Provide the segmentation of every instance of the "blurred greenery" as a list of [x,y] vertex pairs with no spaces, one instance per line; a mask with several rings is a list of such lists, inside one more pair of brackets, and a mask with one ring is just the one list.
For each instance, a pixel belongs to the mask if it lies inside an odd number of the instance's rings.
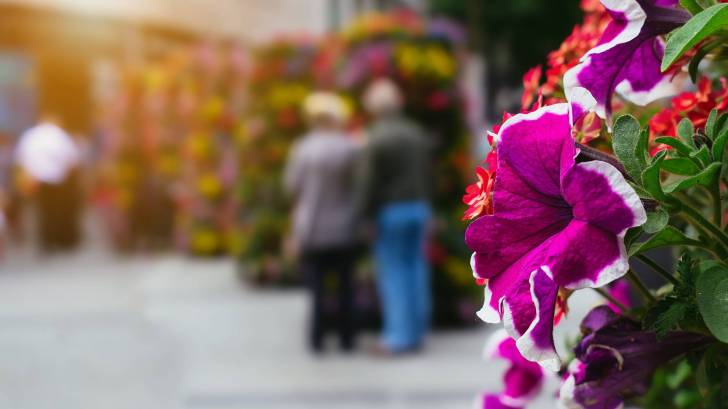
[[508,43],[514,70],[523,73],[529,68],[544,61],[548,52],[558,47],[571,31],[573,27],[582,18],[578,0],[458,0],[430,0],[430,11],[436,15],[445,15],[458,20],[469,27],[469,33],[476,45],[480,45],[486,53],[501,49],[499,43]]
[[561,43],[570,33],[575,25],[581,20],[582,14],[577,0],[429,0],[429,9],[433,15],[443,15],[459,21],[467,27],[471,48],[484,54],[488,62],[489,74],[489,83],[500,86],[515,87],[520,85],[522,76],[529,68],[544,63],[548,53],[558,48]]

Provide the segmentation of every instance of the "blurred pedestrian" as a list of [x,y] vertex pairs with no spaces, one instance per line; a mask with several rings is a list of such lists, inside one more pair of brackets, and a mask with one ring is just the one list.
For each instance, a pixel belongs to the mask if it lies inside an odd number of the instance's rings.
[[81,199],[78,167],[82,156],[77,144],[70,135],[59,126],[55,120],[49,117],[22,133],[15,152],[15,160],[20,169],[19,182],[24,192],[34,197],[38,216],[37,220],[41,247],[46,252],[71,249],[77,245],[80,239],[79,219],[82,204]]
[[350,351],[355,347],[354,265],[356,258],[357,238],[355,226],[354,185],[357,145],[342,129],[347,116],[346,106],[338,96],[328,93],[314,93],[304,101],[304,111],[310,126],[310,131],[293,146],[289,156],[284,175],[285,188],[294,198],[292,238],[304,276],[311,290],[312,300],[312,312],[309,337],[310,348],[315,352],[322,352],[327,323],[326,299],[331,281],[337,282],[338,315],[336,323],[340,338],[340,345],[343,350]]
[[377,229],[374,250],[378,273],[378,282],[383,314],[383,332],[377,353],[394,354],[415,351],[421,347],[428,330],[431,312],[430,273],[425,251],[428,226],[431,212],[428,200],[430,180],[429,166],[431,161],[430,142],[424,131],[401,113],[402,96],[396,85],[391,80],[381,79],[370,85],[363,97],[364,108],[373,116],[360,173],[358,207],[365,217],[372,219]]

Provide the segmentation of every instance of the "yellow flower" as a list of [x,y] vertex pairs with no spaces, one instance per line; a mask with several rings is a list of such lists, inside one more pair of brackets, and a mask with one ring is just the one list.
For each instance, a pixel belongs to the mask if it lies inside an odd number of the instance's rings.
[[122,185],[129,185],[134,183],[138,177],[138,173],[136,168],[130,163],[120,162],[116,169],[116,176],[115,174],[116,183]]
[[444,79],[452,78],[455,73],[455,62],[451,54],[446,52],[445,50],[438,46],[431,46],[426,50],[425,61],[429,62],[431,68],[437,77]]
[[244,145],[248,142],[250,135],[249,136],[248,126],[246,123],[240,122],[235,127],[233,134],[233,138],[236,143],[240,145]]
[[432,45],[423,47],[409,44],[402,44],[397,47],[395,58],[398,68],[407,75],[415,75],[420,78],[429,79],[445,80],[453,77],[455,73],[456,67],[454,59],[451,54],[441,47],[436,45]]
[[400,70],[406,74],[410,75],[415,73],[421,65],[421,58],[419,50],[414,46],[403,44],[398,47],[395,56],[397,64]]
[[222,185],[220,181],[214,173],[210,172],[199,177],[197,181],[197,186],[200,193],[206,197],[210,198],[214,198],[218,196],[222,191]]
[[168,153],[160,156],[159,162],[159,169],[163,174],[168,175],[173,175],[177,173],[180,167],[180,163],[177,157],[172,154]]
[[199,158],[203,158],[208,157],[212,155],[214,149],[212,143],[210,135],[203,133],[195,133],[190,136],[187,141],[187,148],[190,153],[193,157]]
[[270,107],[275,111],[279,111],[288,108],[299,106],[309,93],[310,89],[303,84],[297,83],[285,83],[283,84],[274,84],[268,91],[265,100]]
[[469,266],[459,258],[450,256],[445,259],[443,267],[447,275],[457,284],[463,286],[468,286],[472,285],[472,275]]
[[200,111],[200,115],[203,120],[207,121],[212,122],[220,118],[224,110],[225,106],[225,102],[220,96],[216,95],[206,100],[202,105]]
[[219,234],[211,229],[205,228],[194,231],[191,242],[191,248],[195,253],[202,254],[209,254],[215,252],[219,248],[220,242]]

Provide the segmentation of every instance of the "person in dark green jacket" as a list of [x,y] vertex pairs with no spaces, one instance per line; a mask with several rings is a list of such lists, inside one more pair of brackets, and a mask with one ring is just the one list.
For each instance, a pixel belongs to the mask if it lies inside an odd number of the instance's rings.
[[430,140],[424,130],[402,114],[402,94],[391,80],[382,79],[373,83],[365,93],[363,102],[365,107],[374,119],[370,127],[359,173],[358,209],[362,217],[371,220],[376,228],[376,236],[374,250],[378,274],[378,282],[383,314],[383,331],[378,351],[385,354],[395,354],[413,351],[421,347],[428,330],[431,312],[430,273],[425,251],[428,228],[431,212],[428,199],[432,177],[430,172],[431,156]]

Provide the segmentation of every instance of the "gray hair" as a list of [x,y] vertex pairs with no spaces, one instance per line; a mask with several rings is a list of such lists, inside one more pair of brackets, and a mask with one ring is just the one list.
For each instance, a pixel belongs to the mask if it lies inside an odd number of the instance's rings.
[[363,105],[368,112],[375,115],[379,115],[401,111],[403,101],[403,97],[401,92],[397,85],[390,79],[384,78],[375,81],[368,87],[363,96]]

